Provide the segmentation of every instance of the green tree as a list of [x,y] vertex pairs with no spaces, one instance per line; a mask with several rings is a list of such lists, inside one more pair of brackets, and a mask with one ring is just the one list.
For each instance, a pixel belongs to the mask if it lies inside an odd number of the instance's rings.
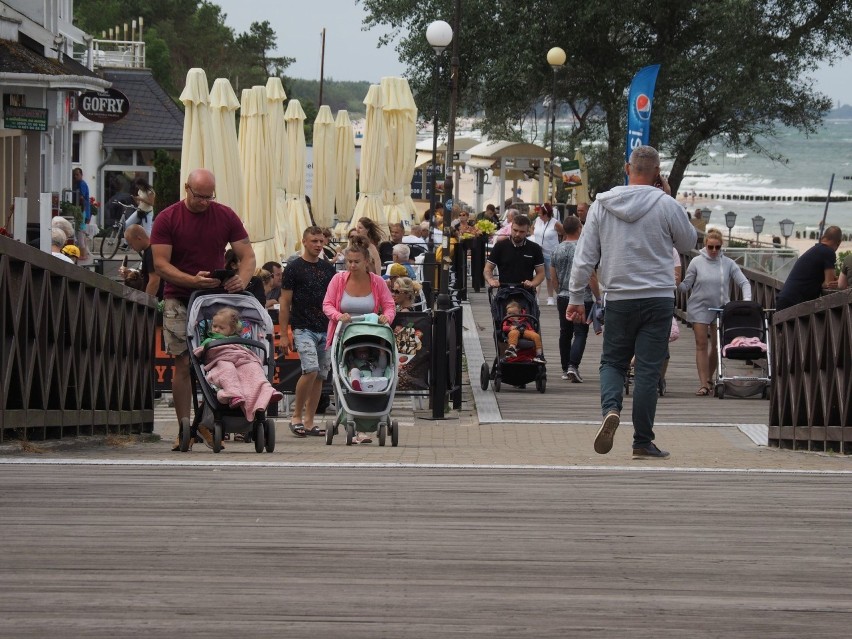
[[[576,120],[571,132],[561,137],[558,153],[571,156],[584,142],[606,140],[606,146],[590,154],[594,190],[605,190],[622,181],[626,116],[626,90],[635,71],[648,64],[661,63],[655,98],[651,143],[674,158],[670,180],[676,192],[685,170],[710,141],[723,135],[730,144],[769,154],[759,140],[776,133],[779,125],[789,125],[806,132],[814,130],[831,104],[827,98],[815,91],[808,75],[820,62],[833,60],[852,51],[852,4],[847,0],[715,0],[637,0],[628,6],[614,0],[571,4],[562,0],[466,0],[462,5],[459,45],[461,111],[478,116],[483,132],[492,136],[513,139],[536,137],[539,132],[530,126],[534,106],[552,93],[553,73],[545,61],[548,48],[561,45],[568,54],[568,64],[557,75],[556,100],[569,107]],[[425,38],[426,27],[435,18],[452,22],[453,0],[427,0],[413,5],[406,0],[361,0],[367,12],[366,27],[384,25],[393,28],[383,43],[398,38],[397,53],[408,65],[410,82],[420,105],[433,103],[432,72],[435,57]],[[446,81],[439,88],[440,103],[447,104]]]

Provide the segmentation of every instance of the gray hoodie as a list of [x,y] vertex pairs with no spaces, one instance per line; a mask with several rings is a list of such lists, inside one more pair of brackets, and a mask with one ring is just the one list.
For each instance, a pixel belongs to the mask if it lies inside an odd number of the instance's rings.
[[575,255],[569,289],[571,304],[583,304],[583,291],[596,264],[600,263],[598,270],[598,279],[608,301],[662,297],[674,297],[672,247],[685,254],[695,246],[697,235],[684,210],[673,198],[654,186],[629,185],[616,187],[599,195],[591,207]]
[[685,277],[679,287],[680,292],[692,291],[687,303],[687,318],[690,323],[711,324],[717,315],[709,308],[720,308],[730,301],[729,291],[732,279],[741,290],[743,300],[751,300],[751,289],[750,284],[738,265],[731,259],[723,255],[710,255],[704,247],[695,258],[691,260]]

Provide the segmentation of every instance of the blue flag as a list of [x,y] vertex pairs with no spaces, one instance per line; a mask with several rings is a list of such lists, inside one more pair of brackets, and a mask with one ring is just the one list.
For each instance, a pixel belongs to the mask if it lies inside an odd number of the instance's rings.
[[657,64],[644,67],[637,72],[631,83],[628,96],[628,115],[625,162],[629,162],[632,151],[639,146],[647,145],[649,140],[652,107],[655,85],[660,66]]

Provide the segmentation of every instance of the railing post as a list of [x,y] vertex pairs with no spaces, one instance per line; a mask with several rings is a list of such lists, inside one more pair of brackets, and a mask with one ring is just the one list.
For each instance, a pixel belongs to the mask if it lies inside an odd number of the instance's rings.
[[434,345],[441,344],[447,344],[447,311],[438,309],[434,311],[433,320],[433,338],[432,361],[433,380],[430,398],[431,409],[433,419],[443,419],[445,415],[445,409],[447,390],[448,369],[447,352],[440,352]]

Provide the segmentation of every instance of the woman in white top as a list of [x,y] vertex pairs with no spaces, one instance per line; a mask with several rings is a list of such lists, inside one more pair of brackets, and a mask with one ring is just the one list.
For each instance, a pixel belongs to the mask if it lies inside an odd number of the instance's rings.
[[126,226],[128,227],[134,224],[141,224],[150,238],[154,213],[154,205],[156,194],[152,186],[142,177],[138,177],[134,182],[134,187],[137,193],[133,197],[134,202],[136,203],[137,209],[126,221]]
[[[541,246],[544,257],[545,274],[550,272],[551,257],[552,251],[556,249],[564,232],[562,225],[554,218],[552,205],[546,203],[541,206],[540,214],[535,221],[532,232],[532,240]],[[551,278],[546,278],[548,298],[547,296],[547,305],[555,305],[553,284]]]

